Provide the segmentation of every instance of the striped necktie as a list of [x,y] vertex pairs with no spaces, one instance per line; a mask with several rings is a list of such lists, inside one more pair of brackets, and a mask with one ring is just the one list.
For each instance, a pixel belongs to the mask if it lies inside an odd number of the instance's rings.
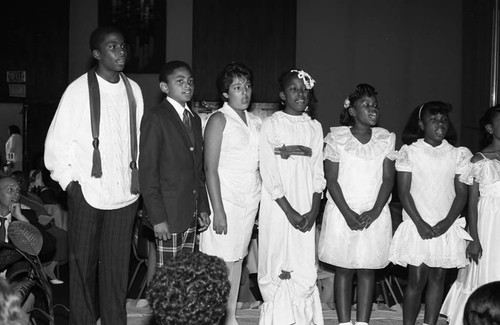
[[194,135],[192,127],[190,118],[190,114],[187,109],[184,109],[183,116],[183,122],[187,130],[192,144],[194,145],[195,143]]

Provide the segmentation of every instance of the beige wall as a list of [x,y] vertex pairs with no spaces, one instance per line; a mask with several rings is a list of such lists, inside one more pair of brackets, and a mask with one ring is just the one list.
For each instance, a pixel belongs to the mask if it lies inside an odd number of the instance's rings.
[[[370,83],[378,89],[381,112],[380,125],[396,133],[398,139],[412,108],[423,102],[437,99],[451,103],[454,108],[451,119],[459,131],[460,127],[462,59],[462,1],[452,0],[421,0],[417,1],[403,0],[297,0],[297,65],[310,72],[317,81],[316,92],[319,102],[317,106],[318,117],[326,133],[330,126],[338,125],[338,119],[344,98],[353,90],[356,84],[364,82]],[[88,46],[88,35],[97,25],[97,0],[71,0],[70,25],[69,78],[73,80],[86,71],[90,57]],[[167,0],[167,41],[166,60],[179,59],[192,63],[192,38],[193,0]],[[160,97],[157,84],[157,75],[130,75],[141,85],[147,108],[156,103]]]

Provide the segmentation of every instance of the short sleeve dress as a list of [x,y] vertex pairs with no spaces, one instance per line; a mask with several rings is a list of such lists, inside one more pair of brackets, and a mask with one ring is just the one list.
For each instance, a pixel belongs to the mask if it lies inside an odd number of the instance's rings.
[[[259,117],[249,112],[245,112],[247,124],[239,117],[226,102],[218,111],[224,115],[226,122],[223,134],[218,169],[222,199],[227,219],[227,235],[216,234],[212,226],[200,234],[200,250],[206,254],[218,256],[228,262],[234,262],[242,259],[248,254],[248,248],[260,200],[261,180],[259,172],[258,151],[259,134],[262,122]],[[214,216],[210,216],[212,224]],[[210,200],[210,206],[213,210]]]
[[473,262],[464,268],[460,269],[456,280],[450,289],[441,309],[441,313],[448,316],[449,325],[461,325],[463,322],[463,312],[466,302],[469,297],[479,286],[496,281],[500,281],[500,255],[497,248],[500,247],[500,236],[497,235],[500,228],[500,160],[485,158],[473,164],[470,169],[461,176],[462,180],[471,186],[475,180],[479,185],[478,218],[477,223],[478,235],[483,251],[482,255],[477,264]]
[[[395,148],[395,135],[384,129],[376,127],[372,129],[372,137],[368,143],[362,144],[353,136],[349,127],[333,127],[325,139],[324,159],[339,163],[339,170],[338,181],[345,199],[351,209],[358,214],[373,208],[383,181],[383,165],[385,158],[394,160],[396,156]],[[354,231],[349,228],[345,219],[328,192],[328,200],[324,212],[318,250],[318,256],[320,260],[333,265],[345,268],[356,269],[364,268],[369,269],[378,269],[383,268],[389,263],[388,255],[392,234],[392,226],[390,212],[387,201],[380,215],[369,228],[361,231]]]
[[[396,171],[401,172],[410,172],[412,175],[410,192],[415,204],[416,208],[424,221],[433,226],[446,217],[456,196],[454,183],[455,175],[460,175],[467,170],[472,155],[469,149],[462,147],[454,147],[445,140],[439,145],[434,147],[427,143],[422,138],[410,145],[404,145],[399,151],[399,156],[396,161]],[[458,218],[445,234],[428,240],[423,240],[420,236],[415,225],[404,209],[403,214],[403,221],[399,226],[394,235],[389,254],[389,261],[404,266],[410,265],[417,266],[424,264],[430,267],[451,268],[463,267],[469,263],[465,254],[466,239],[470,239],[468,233],[464,230],[465,222],[464,218]]]

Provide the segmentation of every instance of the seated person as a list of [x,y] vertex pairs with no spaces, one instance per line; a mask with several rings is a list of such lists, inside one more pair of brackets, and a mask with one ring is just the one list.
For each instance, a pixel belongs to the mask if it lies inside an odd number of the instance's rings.
[[[21,205],[22,210],[33,210],[39,223],[43,225],[44,230],[56,238],[56,254],[53,258],[57,261],[62,261],[67,260],[67,232],[55,225],[62,224],[61,215],[59,215],[59,219],[56,219],[58,214],[51,215],[41,199],[36,194],[29,191],[29,181],[27,175],[21,171],[12,172],[12,177],[17,181],[20,187],[20,193],[19,202]],[[63,283],[57,279],[54,273],[54,269],[57,264],[55,261],[45,267],[46,274],[57,283]],[[52,212],[57,212],[53,210]]]
[[199,252],[193,254],[181,253],[173,259],[167,261],[162,267],[158,267],[152,283],[147,292],[147,298],[155,316],[156,325],[183,324],[212,325],[219,323],[225,312],[230,288],[226,264],[222,259]]
[[475,290],[468,299],[465,306],[463,318],[463,325],[496,325],[500,324],[500,281],[495,281],[484,285]]
[[[43,245],[39,257],[42,262],[51,260],[54,255],[56,247],[56,240],[52,235],[45,231],[44,227],[39,223],[35,212],[31,210],[22,210],[19,202],[20,194],[20,187],[16,180],[11,177],[0,177],[0,250],[4,251],[0,255],[4,257],[8,255],[8,259],[0,260],[0,272],[2,272],[14,262],[21,258],[21,255],[13,250],[12,246],[9,242],[8,235],[8,225],[13,221],[22,221],[31,223],[41,232],[43,240]],[[7,254],[4,250],[8,250]]]

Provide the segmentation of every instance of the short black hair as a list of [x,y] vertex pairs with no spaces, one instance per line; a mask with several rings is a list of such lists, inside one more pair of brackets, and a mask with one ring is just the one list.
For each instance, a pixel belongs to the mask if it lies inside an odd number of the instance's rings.
[[244,78],[248,81],[253,85],[253,72],[244,64],[240,62],[232,62],[225,66],[225,67],[220,73],[217,78],[216,84],[219,94],[223,101],[228,101],[223,95],[223,93],[227,93],[231,84],[235,78]]
[[365,96],[370,97],[376,97],[378,93],[377,92],[374,87],[369,84],[358,84],[355,89],[347,98],[350,103],[348,107],[344,107],[340,115],[340,124],[346,126],[350,126],[354,125],[354,118],[349,112],[349,108],[353,106],[355,102]]
[[222,259],[199,252],[193,253],[181,253],[174,258],[168,261],[161,267],[157,268],[155,275],[150,287],[147,291],[147,298],[154,314],[156,325],[186,324],[209,325],[217,324],[225,314],[230,287],[227,266]]
[[500,281],[494,281],[481,286],[472,293],[468,299],[465,306],[463,316],[463,325],[500,325]]
[[[441,114],[448,116],[452,109],[452,105],[441,101],[430,101],[414,108],[407,122],[403,131],[402,138],[402,143],[409,145],[415,142],[420,138],[423,138],[424,135],[422,131],[419,126],[419,122],[424,115],[428,114],[432,115]],[[447,141],[452,145],[455,145],[457,141],[457,134],[455,129],[450,119],[449,121],[447,133],[445,139]]]
[[174,71],[179,68],[186,68],[192,75],[192,70],[189,64],[183,61],[175,60],[174,61],[170,61],[164,64],[160,71],[159,76],[159,82],[165,82],[165,84],[168,80],[167,79],[169,75],[173,74]]
[[122,35],[123,37],[123,34],[119,28],[114,26],[103,26],[95,29],[91,34],[89,39],[89,43],[91,52],[95,50],[99,50],[102,43],[107,35],[114,33],[117,33]]
[[10,125],[8,126],[9,134],[13,135],[11,134],[20,134],[21,132],[20,133],[20,128],[16,125]]

